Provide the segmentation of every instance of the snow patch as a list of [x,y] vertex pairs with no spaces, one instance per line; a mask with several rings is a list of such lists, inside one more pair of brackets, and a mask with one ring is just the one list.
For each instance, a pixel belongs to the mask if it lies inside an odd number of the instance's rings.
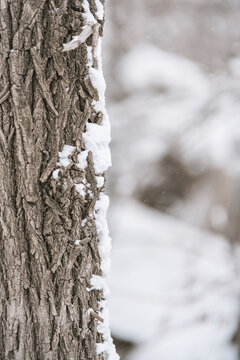
[[87,150],[92,152],[95,170],[96,170],[96,173],[101,173],[107,170],[111,164],[111,159],[110,150],[108,146],[110,139],[109,128],[107,123],[106,126],[90,123],[86,123],[86,131],[83,135],[85,146]]
[[104,185],[104,177],[102,176],[96,176],[97,183],[97,187],[100,188]]
[[[107,298],[110,292],[107,282],[109,278],[110,274],[110,261],[111,239],[109,235],[108,227],[106,219],[106,215],[109,203],[109,199],[105,194],[101,193],[100,198],[96,203],[95,208],[95,220],[99,241],[99,252],[102,260],[101,264],[101,268],[103,276],[93,275],[90,282],[92,286],[90,290],[96,289],[97,290],[103,290],[104,296]],[[109,313],[106,301],[99,302],[99,306],[101,310],[100,315],[104,320],[104,322],[98,324],[98,330],[103,336],[104,344],[97,344],[97,349],[98,353],[106,352],[104,353],[107,354],[106,359],[111,360],[118,360],[119,356],[117,355],[115,347],[112,340],[110,331],[109,326]]]
[[86,192],[85,194],[85,188],[84,184],[75,184],[75,187],[80,196],[85,197]]
[[103,290],[105,295],[107,294],[108,295],[110,291],[106,281],[102,276],[96,275],[93,274],[91,279],[90,282],[91,286],[90,290]]
[[69,158],[69,157],[73,152],[76,148],[76,147],[68,145],[64,145],[63,150],[57,154],[59,154],[59,161],[57,163],[58,166],[62,166],[66,167],[70,165],[72,161]]
[[110,330],[108,325],[109,323],[109,312],[107,306],[106,301],[100,301],[99,303],[100,309],[101,307],[100,316],[104,319],[104,323],[99,322],[98,325],[98,332],[102,334],[104,342],[103,347],[97,347],[97,349],[101,350],[101,352],[105,351],[108,355],[108,359],[112,360],[116,360],[120,359],[118,355],[116,354],[116,350],[112,340]]
[[83,150],[85,151],[80,151],[82,152],[78,154],[78,161],[77,166],[82,169],[85,169],[87,165],[87,162],[88,150]]
[[53,171],[52,174],[52,175],[54,179],[58,179],[58,176],[60,169],[57,169]]
[[83,219],[81,223],[81,226],[84,227],[87,221],[87,219]]
[[98,343],[96,344],[97,348],[97,354],[100,354],[106,350],[106,343]]
[[115,240],[113,250],[112,287],[113,293],[110,299],[112,319],[111,326],[116,337],[133,342],[139,343],[139,348],[126,358],[130,360],[157,360],[161,359],[176,360],[210,359],[215,360],[237,360],[237,351],[230,341],[236,329],[239,316],[239,278],[234,267],[234,259],[230,245],[224,238],[198,229],[178,220],[147,207],[134,200],[117,202],[112,210],[112,222]]
[[81,43],[85,42],[86,39],[92,34],[93,30],[92,25],[86,25],[85,27],[84,25],[82,32],[78,35],[73,37],[73,38],[70,42],[66,43],[63,44],[63,47],[62,52],[73,50],[77,48]]
[[83,0],[82,4],[83,10],[84,8],[84,12],[83,16],[87,24],[89,24],[93,25],[97,23],[96,19],[95,19],[90,10],[89,3],[87,0]]
[[106,217],[109,204],[109,200],[108,196],[102,193],[101,192],[99,200],[96,202],[95,207],[95,220],[99,241],[99,252],[102,260],[101,265],[101,269],[104,277],[109,278],[110,274],[110,267],[111,263],[110,262],[111,240],[109,233]]
[[85,20],[86,24],[82,29],[81,33],[78,35],[73,37],[71,41],[67,43],[64,43],[63,46],[62,52],[69,51],[77,48],[80,44],[85,42],[87,38],[91,35],[93,31],[93,27],[97,22],[92,14],[90,10],[88,1],[87,0],[83,0],[82,7],[83,5],[84,12],[83,16]]
[[[95,111],[101,111],[104,113],[106,112],[105,107],[105,95],[106,85],[102,70],[101,46],[101,39],[99,39],[97,50],[98,68],[93,68],[92,65],[92,52],[90,53],[89,49],[88,52],[88,56],[90,63],[90,68],[89,70],[92,83],[95,88],[98,89],[99,101],[97,101],[97,102],[100,106],[101,107]],[[94,101],[93,100],[93,104],[97,103]]]
[[89,123],[86,126],[86,131],[83,135],[86,150],[88,150],[92,152],[96,173],[101,173],[107,170],[111,165],[111,156],[109,147],[109,143],[111,139],[110,132],[110,125],[108,116],[105,107],[105,92],[106,86],[102,71],[101,48],[101,40],[99,39],[97,50],[98,68],[96,69],[92,67],[93,62],[92,59],[92,47],[88,46],[87,50],[88,52],[88,62],[90,78],[93,85],[98,91],[99,99],[98,101],[93,100],[92,104],[96,112],[101,112],[103,115],[103,117],[101,125]]
[[[93,158],[94,166],[96,174],[100,174],[107,170],[111,164],[111,156],[109,147],[109,143],[111,139],[110,134],[110,125],[108,116],[105,107],[105,90],[106,86],[102,70],[101,45],[101,41],[99,38],[97,49],[97,68],[93,68],[92,46],[87,48],[88,64],[90,77],[92,84],[98,91],[99,101],[92,100],[92,105],[96,112],[101,112],[103,116],[101,125],[90,123],[86,123],[86,132],[82,134],[86,151],[91,151]],[[99,252],[101,259],[101,264],[102,276],[97,275],[93,275],[90,282],[91,286],[90,291],[94,289],[99,290],[103,290],[104,297],[107,298],[110,292],[107,282],[110,275],[110,261],[111,239],[109,235],[108,227],[106,217],[109,201],[108,197],[101,192],[99,198],[95,205],[95,221],[99,242]],[[97,351],[100,355],[103,351],[105,360],[118,360],[119,358],[112,340],[109,325],[109,318],[107,305],[106,301],[100,304],[104,306],[101,311],[101,315],[104,320],[104,322],[98,326],[98,331],[103,334],[103,344],[97,344]],[[104,177],[97,177],[97,184],[100,185],[104,183]],[[101,10],[98,6],[99,11],[101,16]]]
[[97,7],[97,12],[95,13],[99,20],[103,20],[104,16],[104,9],[103,5],[100,0],[95,0],[95,3]]
[[94,196],[92,191],[90,190],[88,190],[87,193],[89,194],[90,198],[94,198],[92,197]]

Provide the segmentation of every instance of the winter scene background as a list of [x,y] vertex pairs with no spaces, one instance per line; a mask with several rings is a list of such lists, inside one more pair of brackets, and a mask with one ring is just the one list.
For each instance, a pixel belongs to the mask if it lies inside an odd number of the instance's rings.
[[113,166],[108,173],[108,193],[111,202],[108,218],[112,239],[112,266],[110,311],[112,332],[122,360],[239,360],[237,346],[240,315],[239,283],[240,199],[240,1],[233,0],[108,0],[106,7],[106,22],[103,55],[104,70],[107,84],[107,106],[112,126],[112,139],[111,146]]

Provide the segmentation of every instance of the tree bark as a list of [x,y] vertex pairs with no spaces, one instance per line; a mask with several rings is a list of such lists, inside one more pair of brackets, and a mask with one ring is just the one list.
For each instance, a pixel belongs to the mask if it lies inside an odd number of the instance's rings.
[[[0,268],[0,359],[38,360],[75,359],[103,359],[103,355],[96,352],[96,343],[101,343],[103,339],[97,328],[98,321],[88,310],[99,311],[99,303],[104,297],[102,289],[89,291],[92,274],[101,275],[101,260],[98,247],[99,241],[94,216],[94,208],[104,185],[98,186],[92,153],[88,152],[86,168],[78,167],[78,155],[85,150],[83,135],[87,123],[101,124],[102,113],[96,111],[91,102],[99,99],[97,88],[92,85],[89,73],[87,46],[94,45],[94,35],[89,36],[87,40],[74,50],[62,52],[63,44],[71,41],[73,36],[79,35],[86,22],[82,0],[2,0],[0,15],[1,42],[0,47],[1,66],[0,73]],[[90,12],[99,25],[98,32],[102,36],[103,20],[97,17],[97,7],[94,0],[89,0]],[[64,166],[59,160],[59,155],[65,144],[74,147]],[[86,188],[85,194],[78,194],[76,183]],[[55,169],[59,169],[58,175],[52,176]]]

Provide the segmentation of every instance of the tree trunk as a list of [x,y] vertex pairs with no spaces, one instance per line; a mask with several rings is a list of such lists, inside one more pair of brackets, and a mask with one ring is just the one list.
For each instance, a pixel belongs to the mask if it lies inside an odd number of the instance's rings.
[[[106,338],[98,320],[104,297],[102,287],[94,283],[93,279],[99,279],[103,274],[101,255],[99,249],[100,234],[96,225],[97,212],[102,211],[99,206],[104,183],[102,175],[107,166],[98,166],[93,144],[87,148],[90,125],[103,129],[104,110],[97,108],[101,95],[93,84],[91,73],[99,70],[96,48],[98,34],[102,35],[103,20],[100,1],[88,0],[2,0],[0,15],[1,42],[0,47],[1,64],[0,73],[0,245],[0,359],[38,360],[75,359],[103,359],[103,347],[97,350],[96,344],[104,342]],[[63,44],[71,41],[73,36],[78,36],[85,28],[94,34],[78,40],[66,52]]]

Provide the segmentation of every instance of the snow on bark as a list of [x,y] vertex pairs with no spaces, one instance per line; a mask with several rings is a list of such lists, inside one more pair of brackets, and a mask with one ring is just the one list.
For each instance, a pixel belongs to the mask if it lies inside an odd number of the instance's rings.
[[62,52],[73,50],[77,48],[81,43],[85,42],[88,37],[92,34],[93,30],[92,26],[90,25],[86,25],[83,29],[80,35],[74,36],[72,40],[70,42],[66,43],[63,44],[63,47]]
[[104,185],[104,176],[96,176],[97,183],[97,187],[100,188]]
[[[88,61],[90,78],[93,86],[98,90],[98,101],[93,100],[92,105],[96,113],[100,112],[103,114],[101,125],[90,123],[87,124],[85,133],[83,133],[83,138],[85,146],[85,151],[91,151],[93,158],[94,166],[96,174],[100,174],[97,178],[97,186],[100,187],[104,184],[104,178],[101,174],[107,170],[111,164],[111,156],[109,146],[110,138],[110,125],[108,115],[105,108],[105,90],[106,86],[102,69],[101,44],[101,39],[98,39],[96,50],[96,54],[93,54],[93,47],[88,45]],[[100,196],[95,205],[94,214],[95,212],[95,221],[99,242],[99,252],[101,259],[101,264],[102,276],[97,275],[93,275],[91,279],[91,289],[103,290],[104,297],[107,298],[109,294],[108,280],[110,275],[110,261],[111,241],[106,218],[109,201],[108,196],[100,192]],[[109,314],[106,300],[102,300],[99,304],[99,314],[105,321],[98,324],[98,331],[103,335],[103,343],[97,344],[97,354],[104,352],[105,359],[112,360],[118,360],[119,358],[112,340],[109,325]],[[96,3],[98,10],[96,15],[99,19],[103,18],[103,9],[99,0]],[[88,11],[89,5],[84,6],[85,11],[88,17],[87,21],[91,21]],[[96,62],[97,66],[94,66],[94,56],[96,56]]]
[[77,191],[80,195],[80,196],[85,197],[86,193],[85,191],[85,187],[84,184],[75,184],[75,187]]
[[83,10],[84,8],[84,12],[83,16],[87,24],[91,24],[92,25],[96,24],[97,22],[91,12],[90,9],[88,0],[83,0],[82,4]]
[[87,164],[87,162],[88,150],[86,150],[82,151],[82,152],[78,154],[78,163],[76,164],[79,168],[84,169],[86,168]]
[[95,0],[95,3],[97,7],[97,12],[95,13],[99,20],[103,20],[104,16],[104,10],[103,5],[100,0]]
[[84,142],[87,149],[92,152],[95,169],[97,173],[102,173],[108,169],[111,164],[110,150],[108,146],[110,139],[109,127],[107,123],[101,125],[89,123],[86,126],[86,131],[83,135]]
[[60,169],[57,169],[53,171],[52,175],[54,179],[58,179],[58,176]]
[[[92,14],[90,10],[88,1],[87,0],[83,0],[82,4],[84,11],[83,17],[84,17],[86,24],[82,29],[82,32],[78,35],[73,37],[73,38],[70,42],[66,43],[63,44],[62,52],[73,50],[77,48],[80,44],[84,43],[87,39],[93,32],[93,27],[97,22]],[[100,19],[102,13],[101,10],[100,6],[98,4],[98,11],[99,15],[98,18]]]
[[[102,119],[101,124],[87,122],[86,126],[86,130],[82,135],[85,148],[77,156],[78,162],[76,166],[83,170],[88,166],[88,154],[92,154],[97,184],[97,188],[102,188],[104,184],[104,178],[103,174],[111,165],[111,156],[109,147],[109,143],[111,139],[110,132],[110,122],[105,107],[105,92],[106,86],[102,70],[101,41],[98,36],[99,24],[92,14],[87,0],[83,0],[82,5],[84,12],[83,16],[86,24],[82,29],[81,33],[73,38],[70,42],[63,44],[62,52],[75,49],[89,37],[93,32],[93,46],[87,46],[88,66],[91,83],[98,93],[98,100],[93,100],[91,106],[96,113],[102,114]],[[111,244],[106,217],[109,203],[108,196],[100,192],[99,198],[96,202],[94,210],[95,221],[99,244],[98,248],[101,259],[101,266],[102,276],[93,274],[90,283],[92,287],[87,290],[103,290],[104,299],[107,299],[109,292],[108,281],[110,274],[110,258]],[[103,343],[96,343],[97,354],[104,353],[105,360],[118,360],[119,358],[112,340],[109,325],[109,315],[106,300],[99,301],[99,315],[104,321],[98,323],[98,332],[102,334],[103,339]],[[76,147],[65,145],[59,155],[59,160],[56,166],[67,166],[71,164],[71,159],[69,159]],[[87,188],[86,181],[82,180],[83,183],[75,184],[75,189],[81,197],[85,197],[87,192],[93,199],[93,193]],[[96,4],[97,10],[95,14],[99,20],[103,20],[104,16],[103,5],[100,0],[96,0]],[[52,172],[53,179],[58,179],[59,168]],[[79,245],[80,241],[76,240],[74,245]],[[85,218],[82,222],[83,227],[87,220]]]
[[[105,194],[101,193],[100,198],[96,203],[95,208],[95,219],[97,231],[99,239],[99,251],[101,258],[101,268],[103,276],[99,276],[93,275],[91,282],[92,287],[90,290],[96,289],[98,290],[102,289],[104,294],[105,298],[107,298],[110,293],[108,284],[108,280],[110,275],[110,262],[111,240],[109,233],[106,217],[109,204],[109,198]],[[109,313],[107,304],[107,300],[103,300],[99,302],[99,309],[100,307],[99,315],[104,319],[104,323],[98,322],[98,331],[102,333],[104,342],[97,344],[97,353],[99,354],[103,352],[105,353],[105,359],[112,360],[118,360],[119,356],[117,355],[115,347],[112,340],[109,325]]]
[[106,85],[103,74],[102,69],[101,46],[101,39],[98,39],[97,49],[96,50],[97,64],[98,64],[97,68],[93,68],[93,57],[92,53],[93,51],[92,46],[88,46],[88,54],[89,70],[91,81],[93,85],[98,91],[99,101],[92,100],[92,105],[96,113],[101,112],[103,115],[103,117],[101,125],[89,123],[87,124],[87,128],[85,133],[83,133],[83,138],[85,143],[86,149],[92,152],[96,172],[101,173],[107,170],[111,165],[111,156],[109,147],[109,143],[111,139],[110,132],[110,124],[109,120],[108,115],[105,108],[105,93]]
[[59,160],[57,164],[58,166],[62,166],[66,167],[66,166],[70,165],[71,161],[69,158],[69,157],[73,152],[76,148],[76,147],[68,145],[64,145],[63,149],[60,153],[59,151]]
[[[57,163],[56,162],[56,166],[61,167],[61,166],[66,167],[70,165],[72,161],[71,160],[69,157],[76,149],[76,147],[69,145],[64,145],[62,151],[58,153],[59,159]],[[57,180],[60,169],[58,168],[59,169],[55,169],[52,173],[53,178]]]

